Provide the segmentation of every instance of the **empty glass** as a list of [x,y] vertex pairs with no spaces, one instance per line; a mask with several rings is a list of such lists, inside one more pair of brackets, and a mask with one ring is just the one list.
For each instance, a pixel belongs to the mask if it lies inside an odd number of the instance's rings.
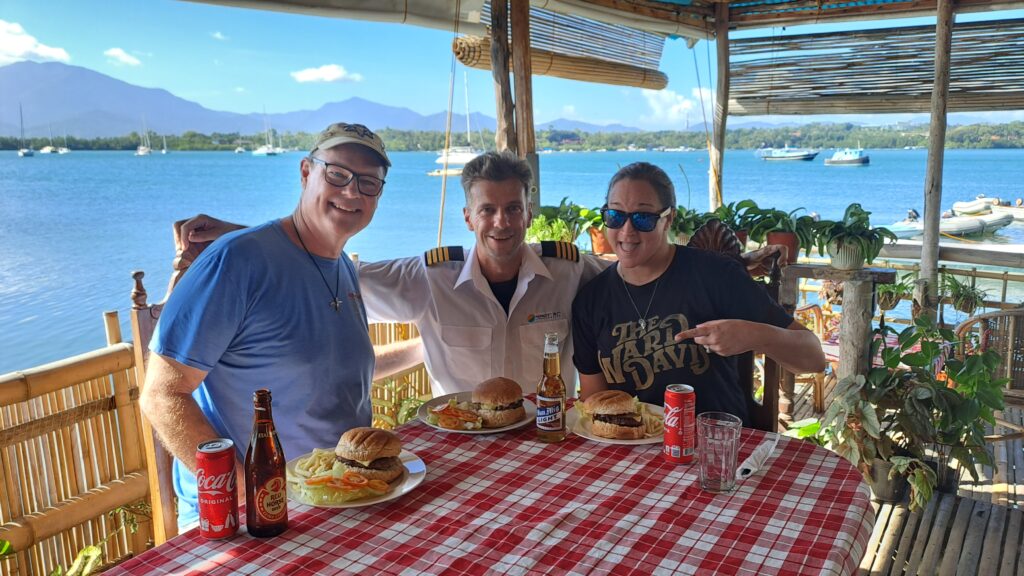
[[731,414],[723,412],[706,412],[698,415],[696,420],[699,467],[701,487],[705,491],[717,493],[728,492],[734,489],[736,480],[737,455],[742,424],[739,418]]

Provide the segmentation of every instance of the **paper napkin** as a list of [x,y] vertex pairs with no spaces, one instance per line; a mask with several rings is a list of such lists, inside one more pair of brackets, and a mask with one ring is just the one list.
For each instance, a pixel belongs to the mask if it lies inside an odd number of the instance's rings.
[[765,466],[765,462],[773,453],[778,442],[778,435],[769,433],[761,444],[757,446],[750,456],[746,459],[737,467],[736,476],[736,480],[744,480]]

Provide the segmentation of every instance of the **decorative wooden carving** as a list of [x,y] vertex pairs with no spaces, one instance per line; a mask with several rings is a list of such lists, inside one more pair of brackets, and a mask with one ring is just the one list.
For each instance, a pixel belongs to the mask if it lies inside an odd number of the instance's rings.
[[144,271],[137,270],[132,272],[132,277],[134,280],[134,287],[131,293],[131,299],[133,303],[133,308],[141,310],[147,308],[147,293],[143,285],[142,280],[144,276]]

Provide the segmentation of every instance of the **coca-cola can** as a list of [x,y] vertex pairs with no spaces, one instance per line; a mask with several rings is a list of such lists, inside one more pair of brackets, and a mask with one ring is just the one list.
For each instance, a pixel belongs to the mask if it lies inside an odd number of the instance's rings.
[[693,387],[685,384],[671,384],[666,387],[664,403],[664,435],[663,456],[670,463],[683,464],[692,462],[694,458],[696,441],[695,432],[695,392]]
[[200,531],[201,536],[208,539],[224,539],[233,537],[239,529],[238,514],[238,499],[236,487],[236,460],[233,440],[223,438],[219,438],[200,443],[197,448],[197,463],[196,478],[197,482]]

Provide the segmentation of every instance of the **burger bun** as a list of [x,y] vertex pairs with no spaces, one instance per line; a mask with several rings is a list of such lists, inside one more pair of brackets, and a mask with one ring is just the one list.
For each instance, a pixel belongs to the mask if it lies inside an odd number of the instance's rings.
[[477,385],[473,391],[471,400],[476,406],[476,412],[481,416],[483,428],[501,428],[520,422],[527,416],[523,404],[523,392],[521,386],[513,380],[503,377],[496,377],[484,381]]
[[335,450],[335,454],[338,460],[368,479],[375,479],[390,482],[403,474],[404,466],[398,457],[401,452],[401,443],[397,435],[389,431],[370,427],[358,427],[346,431],[341,437]]

